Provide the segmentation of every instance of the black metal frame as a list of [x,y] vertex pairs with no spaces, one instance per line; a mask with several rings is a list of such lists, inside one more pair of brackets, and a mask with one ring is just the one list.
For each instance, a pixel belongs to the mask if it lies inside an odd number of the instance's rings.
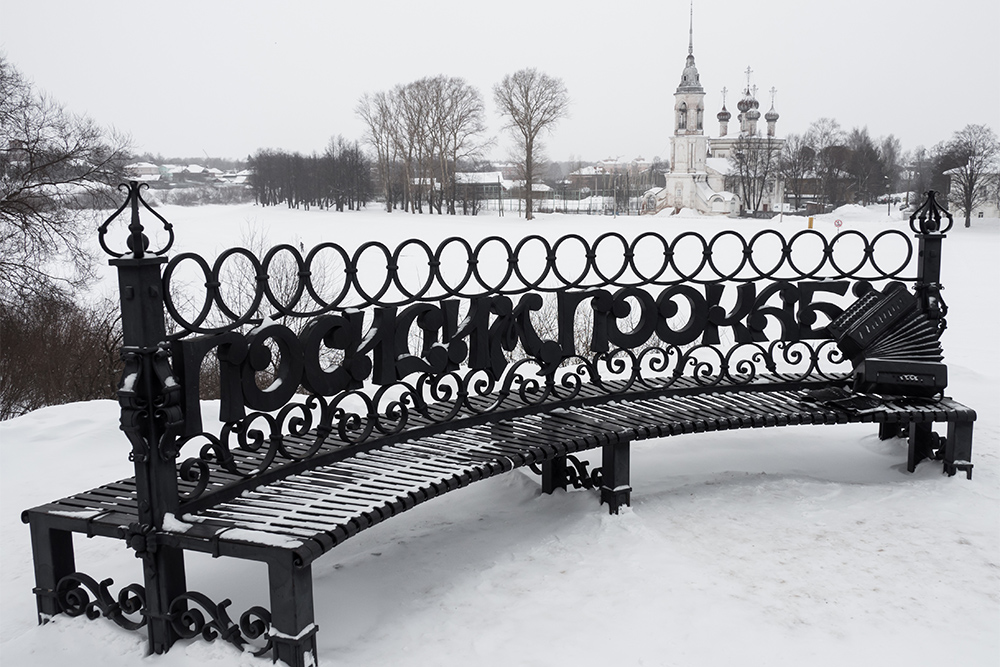
[[[99,228],[100,243],[118,270],[124,335],[121,427],[132,445],[138,520],[118,533],[143,562],[144,584],[126,586],[114,597],[110,580],[99,582],[75,570],[71,533],[78,525],[53,514],[29,511],[40,622],[57,613],[102,615],[129,629],[147,628],[151,652],[162,653],[181,637],[220,638],[297,666],[316,663],[310,562],[288,549],[228,545],[229,555],[267,562],[272,609],[253,607],[233,622],[227,607],[186,588],[182,540],[163,528],[166,521],[203,510],[255,487],[397,442],[489,423],[500,441],[512,420],[535,414],[552,421],[568,409],[588,406],[615,413],[614,402],[665,396],[691,396],[690,430],[726,423],[725,393],[737,388],[760,393],[846,384],[852,368],[822,323],[843,313],[849,293],[860,298],[881,285],[911,282],[922,311],[945,328],[940,279],[941,242],[953,221],[931,194],[909,221],[919,248],[902,231],[886,230],[869,239],[851,230],[830,240],[809,229],[785,239],[769,229],[747,240],[728,230],[708,239],[692,231],[669,239],[650,231],[629,242],[618,233],[605,233],[592,242],[574,234],[550,241],[534,235],[514,245],[497,235],[475,244],[454,236],[434,248],[414,238],[392,249],[373,241],[350,253],[333,242],[318,246],[305,255],[292,245],[276,246],[261,259],[242,247],[227,250],[212,264],[192,252],[166,258],[175,238],[171,225],[144,202],[139,184],[131,182],[125,203]],[[536,465],[545,493],[570,486],[597,490],[612,512],[630,503],[629,437],[604,439],[602,465],[594,471],[571,454],[552,455]],[[943,457],[947,473],[970,472],[972,422],[950,420],[946,438],[935,435],[929,423],[880,422],[879,437],[889,438],[908,428],[911,472],[923,457]],[[223,430],[213,434],[202,427],[198,386],[201,364],[211,352],[219,358]],[[248,263],[255,275],[243,309],[227,303],[227,261]],[[192,265],[203,279],[204,293],[192,318],[181,312],[181,275]],[[291,294],[282,300],[272,281],[281,255],[294,266]],[[336,295],[324,295],[319,267],[332,256],[341,262]],[[536,318],[546,298],[553,300],[557,327],[554,337],[544,338]],[[132,214],[122,249],[113,250],[111,223],[129,206]],[[164,225],[154,250],[138,217],[144,207]],[[407,286],[403,264],[415,253],[427,275],[420,285]],[[589,313],[589,354],[576,350],[580,306]],[[715,248],[736,242],[742,259],[733,267],[720,267]],[[487,254],[500,250],[506,270],[491,279],[483,267]],[[875,258],[882,246],[896,247],[899,264],[884,270]],[[532,251],[545,257],[539,274],[526,277]],[[258,372],[274,368],[271,387],[258,387]],[[566,256],[574,247],[580,268],[569,277]],[[298,334],[279,320],[308,320]],[[332,349],[339,357],[333,369],[320,362]],[[409,349],[414,328],[423,340],[418,351]],[[768,253],[774,265],[757,266]],[[812,254],[811,267],[797,266]],[[372,268],[372,255],[385,261]],[[347,409],[350,400],[366,408]]]

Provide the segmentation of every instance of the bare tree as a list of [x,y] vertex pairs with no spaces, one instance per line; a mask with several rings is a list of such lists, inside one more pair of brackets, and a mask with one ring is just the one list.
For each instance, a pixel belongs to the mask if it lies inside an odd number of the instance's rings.
[[778,160],[778,171],[785,183],[787,189],[794,199],[796,209],[802,208],[802,200],[805,193],[805,184],[813,170],[815,155],[813,151],[807,144],[804,137],[798,134],[788,134]]
[[535,174],[535,155],[538,147],[536,142],[540,133],[550,130],[557,121],[567,116],[569,103],[567,90],[561,79],[551,77],[532,68],[527,68],[505,76],[502,81],[494,86],[494,100],[499,109],[500,114],[506,121],[505,129],[509,129],[515,137],[524,156],[522,166],[525,184],[526,200],[526,219],[532,219],[532,186]]
[[843,177],[847,154],[847,150],[844,146],[845,136],[836,120],[829,118],[821,118],[811,124],[807,131],[805,140],[816,156],[814,167],[823,196],[829,204],[836,205],[844,201]]
[[855,193],[855,199],[863,205],[869,205],[885,187],[882,158],[878,148],[865,128],[853,128],[847,138],[846,144],[848,151],[848,155],[845,169],[853,181]]
[[888,183],[888,187],[890,191],[887,195],[898,191],[902,157],[902,148],[900,140],[891,134],[879,140],[879,153],[883,171]]
[[0,420],[12,418],[44,406],[115,397],[122,366],[120,357],[121,337],[119,306],[116,300],[105,299],[94,304],[78,305],[60,291],[46,293],[29,293],[16,303],[0,302]]
[[454,173],[458,160],[475,156],[485,146],[477,139],[485,130],[483,101],[479,91],[460,78],[439,75],[396,86],[391,92],[363,96],[355,110],[368,127],[365,139],[376,151],[381,181],[388,211],[392,208],[392,187],[394,176],[402,162],[404,210],[423,213],[423,203],[427,202],[430,212],[443,213],[444,202],[448,201],[448,213],[455,214],[455,192]]
[[455,214],[456,185],[454,173],[460,161],[469,159],[479,155],[485,146],[480,137],[486,130],[484,105],[482,97],[478,89],[459,78],[449,78],[446,83],[445,91],[447,112],[444,114],[442,131],[445,149],[451,168],[451,173],[445,182],[449,187],[449,213]]
[[772,136],[747,135],[739,136],[728,159],[732,169],[727,178],[727,189],[738,190],[745,209],[753,213],[760,210],[765,194],[774,187],[778,168],[779,144]]
[[91,275],[93,259],[86,249],[85,237],[96,227],[97,209],[116,206],[113,186],[123,181],[124,166],[129,156],[129,138],[101,127],[88,117],[69,113],[57,102],[36,93],[21,73],[0,53],[0,276],[0,302],[13,303],[28,295],[81,287]]
[[996,186],[997,171],[1000,158],[1000,143],[992,129],[984,125],[968,125],[961,130],[955,133],[945,148],[951,161],[957,165],[946,172],[951,178],[951,191],[956,197],[956,207],[964,213],[966,227],[970,226],[973,209],[989,200],[992,191]]
[[393,208],[392,179],[393,166],[397,156],[397,143],[394,139],[394,119],[396,112],[393,97],[388,93],[381,91],[370,96],[366,93],[360,100],[355,110],[356,114],[366,123],[367,131],[364,140],[375,149],[377,167],[387,212],[391,212]]

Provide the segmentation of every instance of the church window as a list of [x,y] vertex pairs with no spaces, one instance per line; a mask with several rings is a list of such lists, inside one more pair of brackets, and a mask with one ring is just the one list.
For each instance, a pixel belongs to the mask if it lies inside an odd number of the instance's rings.
[[697,127],[698,131],[703,129],[703,113],[704,115],[703,109],[699,108],[697,111]]
[[682,103],[678,110],[678,114],[677,125],[678,129],[687,129],[687,108],[685,103]]

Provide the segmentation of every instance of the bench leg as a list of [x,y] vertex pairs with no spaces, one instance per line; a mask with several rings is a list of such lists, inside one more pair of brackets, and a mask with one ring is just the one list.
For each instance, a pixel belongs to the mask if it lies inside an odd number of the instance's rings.
[[284,557],[281,561],[268,563],[271,613],[272,619],[271,636],[274,659],[282,661],[290,667],[312,667],[318,664],[316,639],[317,627],[314,622],[313,596],[311,566],[296,567],[290,557]]
[[552,459],[543,461],[541,465],[542,476],[542,493],[551,494],[557,489],[561,489],[566,490],[568,482],[567,467],[567,461],[566,456],[558,456]]
[[951,477],[959,470],[966,472],[967,479],[971,480],[972,474],[971,452],[972,448],[973,422],[968,421],[949,422],[944,454],[944,470]]
[[50,618],[62,612],[56,593],[56,586],[61,579],[75,572],[75,562],[71,532],[52,529],[33,521],[30,525],[31,542],[34,562],[35,584],[34,592],[37,600],[38,618],[39,624],[47,623]]
[[629,441],[623,441],[603,446],[602,469],[602,485],[600,491],[600,499],[602,504],[608,502],[610,514],[618,514],[622,505],[630,506],[630,498],[631,490],[629,476]]
[[908,451],[907,468],[908,472],[914,472],[918,464],[925,459],[934,459],[934,451],[939,443],[939,439],[929,422],[910,422],[908,436]]
[[901,427],[900,422],[881,422],[879,425],[879,429],[878,436],[880,440],[886,440],[898,437],[905,437],[905,428]]
[[155,553],[147,558],[144,567],[146,599],[147,607],[150,617],[147,629],[150,651],[157,654],[166,653],[176,641],[180,638],[170,619],[170,606],[175,599],[187,592],[183,550],[172,547],[160,547]]

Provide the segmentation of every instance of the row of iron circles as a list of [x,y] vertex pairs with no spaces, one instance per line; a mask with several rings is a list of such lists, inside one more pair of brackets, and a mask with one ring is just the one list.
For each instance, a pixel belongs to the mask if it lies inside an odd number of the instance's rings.
[[[337,243],[328,242],[315,246],[303,257],[302,249],[286,244],[273,247],[260,260],[248,248],[229,248],[210,265],[202,256],[188,252],[173,257],[164,270],[165,298],[170,315],[184,331],[198,333],[219,332],[259,322],[261,305],[265,302],[276,314],[306,318],[344,307],[398,306],[420,301],[580,289],[687,283],[746,282],[762,278],[786,280],[852,278],[862,280],[907,279],[900,274],[910,266],[914,250],[909,237],[901,231],[887,228],[870,239],[857,230],[847,230],[830,239],[817,230],[802,230],[787,239],[777,230],[766,229],[747,239],[736,230],[725,230],[709,238],[690,230],[669,239],[650,230],[629,241],[619,232],[607,232],[590,241],[578,234],[565,235],[552,242],[538,234],[525,237],[515,245],[500,236],[488,236],[474,245],[462,237],[448,237],[434,248],[421,239],[408,239],[393,249],[380,241],[369,241],[350,253]],[[172,288],[174,278],[186,264],[193,264],[205,288],[192,317],[184,317],[178,302],[186,302],[191,283],[198,282],[198,277],[181,283],[177,295]],[[213,304],[228,321],[214,327],[210,321]],[[892,263],[883,267],[875,256],[884,256]]]

